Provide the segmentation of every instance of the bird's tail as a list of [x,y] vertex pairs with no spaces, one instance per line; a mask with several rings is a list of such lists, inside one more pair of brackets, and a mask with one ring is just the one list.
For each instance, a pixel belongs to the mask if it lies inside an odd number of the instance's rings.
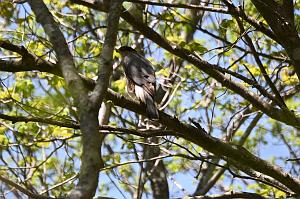
[[146,111],[149,118],[150,119],[155,120],[159,119],[159,116],[158,111],[155,104],[153,99],[152,96],[145,91],[144,90],[145,94],[144,95],[145,97]]
[[150,119],[155,120],[159,119],[159,116],[158,111],[154,102],[154,100],[152,96],[145,90],[142,87],[135,85],[135,93],[138,98],[146,105],[146,111],[149,118]]

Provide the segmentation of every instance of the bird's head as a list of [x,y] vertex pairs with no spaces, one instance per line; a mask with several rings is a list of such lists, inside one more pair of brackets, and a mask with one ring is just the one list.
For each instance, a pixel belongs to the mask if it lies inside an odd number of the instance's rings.
[[132,52],[136,52],[136,50],[128,46],[121,46],[121,47],[116,50],[116,51],[122,55],[123,56],[124,56],[129,53]]

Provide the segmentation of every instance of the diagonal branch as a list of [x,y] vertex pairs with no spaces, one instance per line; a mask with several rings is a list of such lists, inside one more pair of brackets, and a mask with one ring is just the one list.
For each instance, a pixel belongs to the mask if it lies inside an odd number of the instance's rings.
[[125,1],[135,3],[142,4],[158,6],[161,6],[171,8],[185,8],[195,10],[199,10],[212,12],[223,13],[228,13],[228,10],[223,8],[211,7],[200,5],[187,4],[183,4],[177,3],[179,4],[173,3],[166,3],[150,1],[142,0],[127,0]]
[[79,129],[79,124],[67,122],[57,121],[52,119],[46,118],[36,117],[26,116],[11,116],[0,113],[0,118],[6,120],[13,122],[11,123],[22,122],[37,122],[54,125],[62,127],[72,128],[75,129]]
[[1,181],[11,187],[16,189],[26,195],[31,198],[40,199],[54,199],[54,198],[41,195],[33,193],[32,192],[28,190],[16,183],[6,178],[1,175],[0,176],[0,181]]
[[17,61],[12,61],[0,60],[0,70],[3,71],[12,72],[25,71],[29,71],[38,70],[41,72],[47,72],[60,76],[62,76],[62,74],[58,66],[58,65],[52,63],[48,61],[46,61],[29,52],[22,45],[21,47],[4,40],[0,40],[0,48],[3,48],[10,51],[15,52],[21,55],[21,59]]
[[274,102],[278,104],[278,106],[284,109],[288,110],[286,105],[283,99],[280,94],[275,85],[272,81],[270,77],[268,76],[267,72],[264,67],[261,61],[253,43],[250,37],[247,33],[245,34],[244,35],[245,31],[242,21],[238,18],[236,18],[236,20],[237,22],[242,35],[243,35],[249,47],[260,70],[267,83],[270,87],[272,91],[275,95],[276,97],[274,101]]
[[0,40],[0,47],[10,51],[15,52],[23,56],[29,55],[28,54],[28,52],[26,48],[22,46],[18,46],[13,44],[9,42],[4,40]]
[[201,196],[185,197],[181,199],[232,199],[236,198],[251,199],[271,199],[273,198],[269,197],[262,196],[256,193],[244,192],[232,192],[228,193],[220,194],[204,196]]

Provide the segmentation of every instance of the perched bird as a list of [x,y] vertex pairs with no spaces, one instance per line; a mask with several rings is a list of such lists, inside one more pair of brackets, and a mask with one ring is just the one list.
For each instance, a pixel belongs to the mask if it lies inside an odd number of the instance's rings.
[[154,100],[156,89],[156,84],[155,71],[151,63],[145,58],[132,48],[128,46],[122,46],[117,50],[121,55],[122,59],[121,63],[123,66],[127,80],[127,91],[131,94],[135,94],[138,99],[146,105],[146,111],[149,119],[159,119],[158,111],[155,104]]

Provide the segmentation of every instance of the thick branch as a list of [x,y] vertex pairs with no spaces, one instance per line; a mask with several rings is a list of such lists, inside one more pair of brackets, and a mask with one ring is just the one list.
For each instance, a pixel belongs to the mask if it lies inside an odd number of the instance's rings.
[[184,8],[196,10],[208,11],[211,12],[224,13],[228,13],[228,10],[223,8],[210,7],[206,6],[198,5],[187,4],[183,4],[177,3],[179,4],[173,3],[166,3],[150,1],[140,0],[125,0],[128,2],[143,4],[149,5],[160,6],[171,8]]
[[54,199],[54,198],[41,195],[33,193],[32,192],[28,190],[16,183],[0,175],[0,181],[1,181],[11,187],[16,189],[26,195],[31,198],[40,199]]
[[228,193],[213,195],[203,196],[185,197],[181,199],[232,199],[236,198],[243,199],[272,199],[269,197],[265,197],[260,195],[256,193],[244,192],[232,192]]
[[4,40],[0,40],[0,47],[10,51],[15,52],[23,56],[27,55],[28,53],[27,49],[22,46],[18,46],[13,44],[9,42]]
[[13,122],[11,123],[22,122],[36,122],[48,124],[54,125],[62,127],[72,128],[75,129],[79,129],[79,124],[68,122],[57,121],[52,119],[46,118],[36,117],[26,116],[11,116],[0,113],[0,118],[6,120]]
[[21,55],[21,59],[17,61],[12,61],[0,60],[0,71],[14,72],[23,71],[29,71],[38,70],[41,72],[48,72],[59,76],[63,76],[59,69],[58,65],[46,61],[29,52],[22,45],[21,47],[4,40],[0,40],[0,48],[3,48],[10,51],[15,52]]

